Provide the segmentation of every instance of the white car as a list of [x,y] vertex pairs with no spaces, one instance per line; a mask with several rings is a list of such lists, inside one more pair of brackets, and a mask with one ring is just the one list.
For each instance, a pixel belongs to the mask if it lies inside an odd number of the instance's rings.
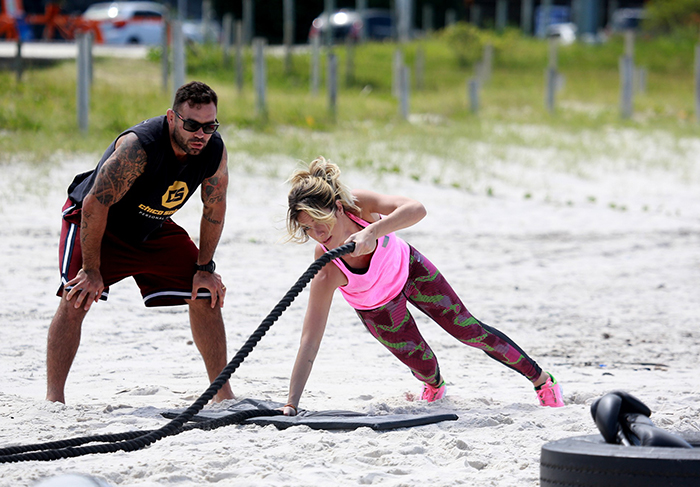
[[157,45],[162,43],[164,20],[166,9],[162,4],[148,1],[129,1],[126,2],[96,3],[87,8],[82,17],[86,20],[99,22],[99,29],[102,37],[102,41],[106,44],[128,44]]
[[562,44],[566,45],[574,43],[576,39],[577,29],[575,24],[571,23],[556,23],[548,26],[546,30],[546,36],[550,38],[558,38]]

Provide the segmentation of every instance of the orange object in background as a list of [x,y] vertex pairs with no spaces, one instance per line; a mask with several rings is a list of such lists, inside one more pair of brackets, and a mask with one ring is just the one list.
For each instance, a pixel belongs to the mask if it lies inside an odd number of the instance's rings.
[[47,3],[44,14],[32,14],[26,16],[26,23],[36,25],[44,25],[42,38],[45,40],[52,40],[57,33],[63,38],[67,40],[74,40],[76,33],[87,32],[92,32],[97,43],[102,43],[103,41],[101,33],[96,22],[90,21],[83,19],[79,16],[62,14],[59,5],[55,3]]
[[24,23],[31,25],[44,25],[42,39],[51,41],[57,34],[65,40],[74,40],[76,34],[83,32],[92,32],[97,43],[103,43],[103,38],[97,22],[87,20],[75,15],[68,15],[61,13],[59,5],[55,3],[47,3],[44,14],[26,14],[23,7],[22,0],[0,0],[3,9],[0,15],[0,36],[10,40],[15,40],[19,39],[18,19],[22,19]]
[[4,37],[11,40],[17,40],[19,37],[19,33],[17,25],[17,19],[24,15],[22,0],[0,0],[0,4],[2,8],[0,12],[0,37]]

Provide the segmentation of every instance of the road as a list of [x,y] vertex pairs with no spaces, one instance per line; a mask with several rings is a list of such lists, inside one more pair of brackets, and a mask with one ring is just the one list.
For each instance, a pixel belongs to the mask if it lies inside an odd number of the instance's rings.
[[[41,60],[53,60],[72,59],[76,58],[77,52],[77,46],[75,42],[26,42],[22,44],[22,58]],[[95,44],[93,47],[93,55],[98,56],[121,57],[134,59],[145,58],[149,48],[148,46],[132,45],[120,46]],[[15,57],[17,53],[17,43],[13,41],[0,41],[0,59],[10,59]]]

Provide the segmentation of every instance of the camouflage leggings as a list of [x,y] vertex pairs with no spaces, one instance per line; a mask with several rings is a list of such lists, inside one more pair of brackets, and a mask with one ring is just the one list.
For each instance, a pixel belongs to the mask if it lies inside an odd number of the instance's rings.
[[401,294],[385,305],[372,310],[356,310],[361,320],[373,336],[402,362],[409,367],[414,376],[421,381],[436,386],[440,378],[438,362],[433,352],[421,335],[407,307],[409,301],[459,341],[465,344],[482,350],[491,357],[518,372],[530,380],[535,380],[541,373],[541,368],[522,349],[503,333],[482,323],[472,316],[447,281],[432,263],[411,246],[408,280]]

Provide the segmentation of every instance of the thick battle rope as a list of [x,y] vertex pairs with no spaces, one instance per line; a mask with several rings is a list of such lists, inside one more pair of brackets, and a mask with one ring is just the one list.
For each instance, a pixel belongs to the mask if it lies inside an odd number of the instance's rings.
[[[165,437],[174,435],[192,429],[202,429],[209,430],[228,425],[239,423],[252,417],[281,415],[280,410],[250,410],[199,423],[184,425],[193,417],[214,397],[274,323],[319,271],[324,266],[333,260],[354,251],[355,244],[350,242],[325,253],[313,263],[308,268],[267,316],[209,387],[190,407],[159,429],[110,435],[102,435],[58,441],[41,444],[11,447],[0,449],[0,463],[8,463],[31,460],[45,461],[79,456],[95,453],[109,453],[119,451],[133,451],[141,449]],[[80,445],[99,441],[103,444],[80,447]]]

